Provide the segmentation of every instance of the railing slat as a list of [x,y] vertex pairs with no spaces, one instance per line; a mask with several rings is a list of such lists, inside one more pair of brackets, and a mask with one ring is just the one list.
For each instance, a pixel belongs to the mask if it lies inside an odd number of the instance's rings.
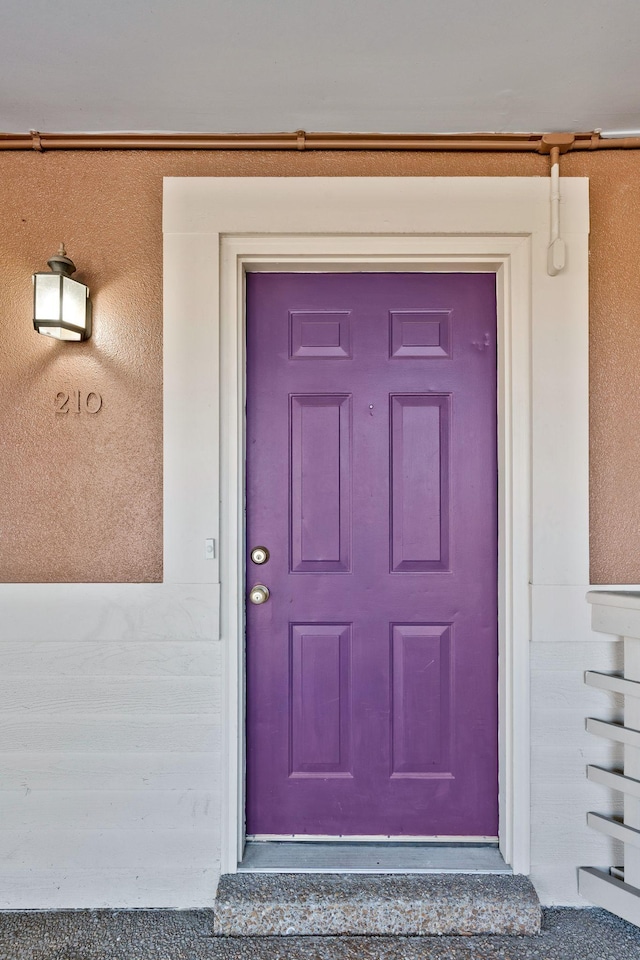
[[623,793],[626,795],[640,798],[640,781],[616,772],[594,765],[587,765],[587,772],[588,779],[593,782],[605,786]]
[[599,832],[625,843],[640,847],[640,831],[633,828],[611,818],[591,812],[587,813],[587,821],[588,825]]
[[629,680],[619,673],[611,674],[594,671],[587,671],[585,674],[585,683],[592,687],[603,690],[629,696],[640,697],[640,682]]
[[640,731],[626,727],[621,724],[602,721],[595,718],[588,718],[586,722],[586,727],[587,731],[593,734],[618,742],[631,745],[636,747],[640,747]]

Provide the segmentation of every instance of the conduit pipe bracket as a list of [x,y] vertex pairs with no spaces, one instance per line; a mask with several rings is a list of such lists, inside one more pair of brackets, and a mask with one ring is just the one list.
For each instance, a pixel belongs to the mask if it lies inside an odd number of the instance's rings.
[[542,136],[539,145],[538,152],[542,154],[549,155],[554,148],[557,148],[560,154],[568,153],[572,148],[576,139],[575,134],[563,133],[547,133]]
[[42,144],[41,136],[39,132],[35,130],[30,130],[30,134],[32,141],[32,147],[34,151],[39,152],[44,152]]

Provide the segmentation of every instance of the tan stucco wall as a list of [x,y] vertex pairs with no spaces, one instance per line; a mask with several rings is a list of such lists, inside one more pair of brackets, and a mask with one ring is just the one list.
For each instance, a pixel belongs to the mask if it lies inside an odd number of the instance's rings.
[[[0,354],[1,358],[0,581],[152,581],[162,579],[161,372],[162,176],[412,175],[439,176],[546,175],[546,158],[519,155],[111,152],[103,153],[0,153]],[[640,152],[568,155],[563,162],[563,174],[591,178],[591,564],[593,582],[640,582],[640,256]],[[94,337],[86,345],[64,346],[35,335],[31,326],[31,272],[41,268],[62,239],[79,267],[78,277],[90,283],[94,305]],[[98,391],[104,399],[100,413],[55,415],[56,393]]]

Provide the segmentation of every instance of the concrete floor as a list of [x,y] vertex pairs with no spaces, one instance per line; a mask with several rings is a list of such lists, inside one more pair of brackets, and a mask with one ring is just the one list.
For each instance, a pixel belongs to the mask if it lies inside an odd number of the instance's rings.
[[293,958],[308,960],[435,960],[640,960],[640,929],[599,910],[545,909],[542,934],[531,937],[497,936],[447,937],[346,937],[218,938],[212,936],[212,911],[117,911],[113,910],[43,913],[0,913],[0,960],[283,960]]

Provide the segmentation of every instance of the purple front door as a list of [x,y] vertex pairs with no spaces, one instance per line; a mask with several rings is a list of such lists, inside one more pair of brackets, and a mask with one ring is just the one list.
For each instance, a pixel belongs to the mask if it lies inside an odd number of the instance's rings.
[[[496,836],[498,824],[497,736],[497,514],[495,277],[490,274],[250,274],[247,278],[248,368],[247,407],[247,586],[267,585],[271,597],[261,605],[247,604],[247,833],[253,835]],[[249,555],[256,545],[268,548],[269,561],[258,566]]]

